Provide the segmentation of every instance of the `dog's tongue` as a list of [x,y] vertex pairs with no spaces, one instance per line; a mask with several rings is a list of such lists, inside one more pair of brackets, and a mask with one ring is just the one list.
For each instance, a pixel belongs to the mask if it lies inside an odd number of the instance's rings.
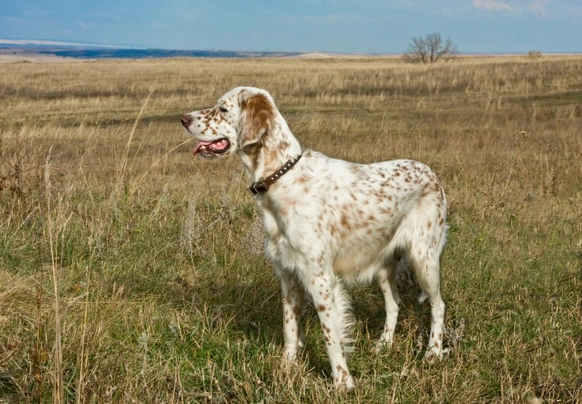
[[202,141],[198,143],[193,153],[195,155],[201,151],[208,152],[219,152],[226,148],[229,144],[227,140],[223,139],[212,141]]

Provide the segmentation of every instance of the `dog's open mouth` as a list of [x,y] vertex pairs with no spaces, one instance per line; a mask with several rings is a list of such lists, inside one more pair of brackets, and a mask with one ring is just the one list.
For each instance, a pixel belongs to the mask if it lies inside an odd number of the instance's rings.
[[200,154],[206,156],[216,154],[221,154],[226,152],[230,147],[230,142],[226,138],[222,138],[214,141],[202,141],[198,143],[193,153],[195,155]]

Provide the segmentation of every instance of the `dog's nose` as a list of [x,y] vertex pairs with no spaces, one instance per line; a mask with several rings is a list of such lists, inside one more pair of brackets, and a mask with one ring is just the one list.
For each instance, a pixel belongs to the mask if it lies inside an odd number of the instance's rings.
[[182,125],[186,128],[188,128],[192,122],[192,119],[189,114],[185,114],[180,118]]

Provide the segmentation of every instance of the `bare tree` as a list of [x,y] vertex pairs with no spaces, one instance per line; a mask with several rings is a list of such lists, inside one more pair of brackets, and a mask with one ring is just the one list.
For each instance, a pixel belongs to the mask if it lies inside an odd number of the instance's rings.
[[457,47],[448,37],[445,41],[438,32],[425,35],[424,37],[413,37],[412,41],[403,55],[403,59],[407,62],[414,63],[423,63],[427,64],[436,62],[440,60],[448,61],[449,60],[458,54]]

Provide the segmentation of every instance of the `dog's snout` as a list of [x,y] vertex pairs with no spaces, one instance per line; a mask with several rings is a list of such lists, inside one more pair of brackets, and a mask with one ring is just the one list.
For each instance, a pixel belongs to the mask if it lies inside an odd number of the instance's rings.
[[185,114],[180,118],[182,125],[186,128],[188,128],[192,122],[192,119],[190,115],[189,114]]

